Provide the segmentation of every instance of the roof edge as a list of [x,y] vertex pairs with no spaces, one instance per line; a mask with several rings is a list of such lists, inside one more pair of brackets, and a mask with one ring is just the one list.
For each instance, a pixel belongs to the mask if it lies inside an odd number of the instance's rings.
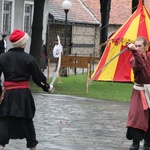
[[89,13],[94,20],[98,23],[100,24],[100,22],[94,15],[90,10],[82,1],[83,0],[78,0],[81,5],[88,11],[86,12],[90,12]]
[[[67,22],[68,26],[69,24],[72,25],[76,25],[80,24],[87,25],[95,25],[99,26],[99,23],[94,23],[86,22],[82,22],[69,20]],[[54,18],[53,23],[57,23],[64,24],[64,20],[62,19],[60,19]]]

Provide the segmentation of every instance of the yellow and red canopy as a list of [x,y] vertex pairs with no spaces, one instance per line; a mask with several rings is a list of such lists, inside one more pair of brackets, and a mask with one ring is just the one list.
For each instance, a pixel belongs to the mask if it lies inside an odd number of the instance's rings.
[[129,62],[132,55],[130,51],[127,51],[116,58],[101,70],[104,64],[105,64],[112,58],[126,47],[126,44],[130,42],[134,42],[137,37],[140,36],[144,36],[149,42],[150,40],[150,15],[148,11],[144,5],[142,4],[142,0],[140,0],[137,10],[133,13],[130,17],[109,39],[103,54],[92,76],[93,80],[109,81],[126,82],[132,82],[134,79],[133,73]]

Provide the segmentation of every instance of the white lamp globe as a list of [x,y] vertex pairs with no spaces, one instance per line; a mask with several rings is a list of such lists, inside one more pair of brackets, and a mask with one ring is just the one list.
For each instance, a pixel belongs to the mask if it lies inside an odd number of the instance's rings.
[[71,6],[72,8],[72,3],[68,0],[64,0],[64,2],[62,4],[62,8],[65,10],[70,10]]

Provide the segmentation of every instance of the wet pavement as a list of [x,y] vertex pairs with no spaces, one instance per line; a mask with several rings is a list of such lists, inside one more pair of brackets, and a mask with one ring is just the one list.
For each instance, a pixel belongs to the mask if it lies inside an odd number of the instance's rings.
[[[108,101],[84,98],[72,96],[63,95],[49,94],[33,93],[35,101],[36,109],[36,113],[34,118],[34,122],[36,131],[37,139],[39,143],[37,146],[37,150],[128,150],[131,143],[131,141],[127,140],[125,136],[126,134],[126,125],[129,106],[129,103],[121,102]],[[26,143],[25,139],[21,140],[10,140],[10,143],[6,146],[4,150],[27,150]],[[142,150],[142,142],[140,149]]]
[[[100,100],[90,99],[78,97],[62,95],[48,94],[42,94],[38,93],[33,95],[35,99],[36,109],[36,114],[34,120],[36,130],[37,138],[39,142],[37,146],[37,150],[128,150],[131,143],[131,141],[128,141],[125,136],[126,132],[126,126],[127,116],[129,105],[128,103],[117,102]],[[26,142],[23,138],[23,140],[10,140],[10,144],[6,146],[5,150],[26,150]]]

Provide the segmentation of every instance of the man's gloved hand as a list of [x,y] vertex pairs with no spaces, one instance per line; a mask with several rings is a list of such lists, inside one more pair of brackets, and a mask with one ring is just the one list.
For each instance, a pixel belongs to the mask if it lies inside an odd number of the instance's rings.
[[43,91],[48,92],[49,92],[50,86],[47,82],[46,84],[42,84],[42,87]]

